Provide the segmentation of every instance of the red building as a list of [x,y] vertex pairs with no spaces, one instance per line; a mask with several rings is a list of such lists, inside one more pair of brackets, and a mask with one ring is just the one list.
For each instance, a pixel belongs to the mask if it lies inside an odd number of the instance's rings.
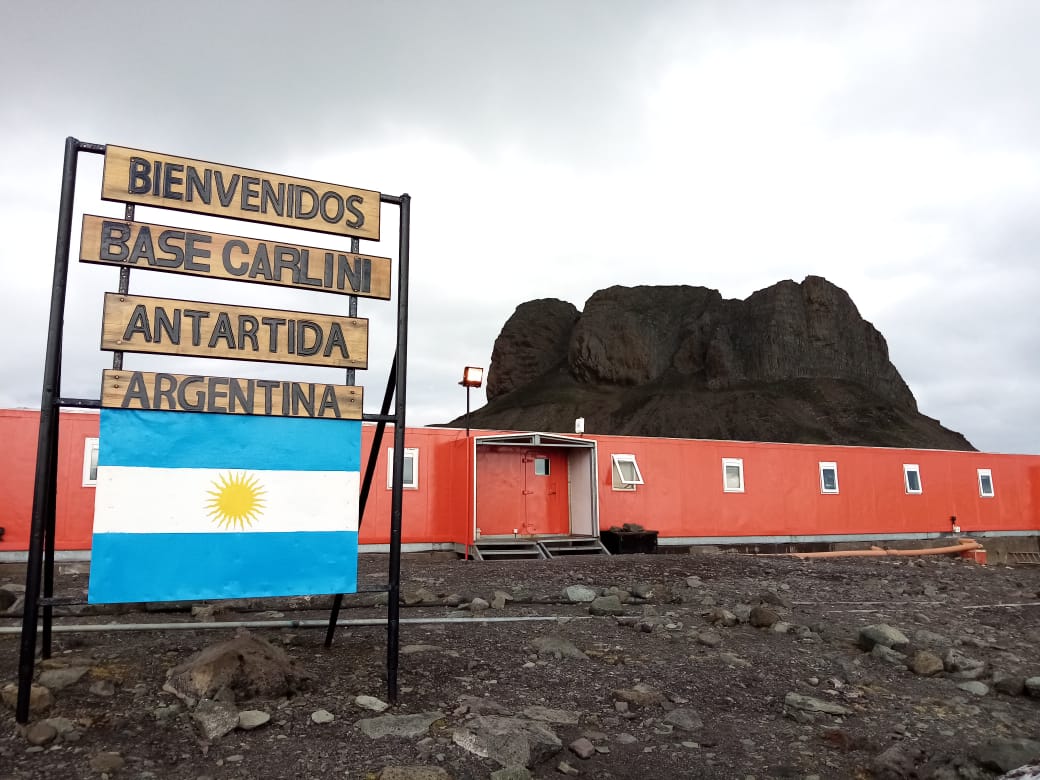
[[[990,536],[1040,536],[1040,456],[945,451],[610,436],[474,431],[438,428],[412,428],[407,430],[402,542],[405,550],[454,549],[466,553],[475,540],[592,537],[616,524],[637,523],[657,531],[659,545],[720,544],[920,539],[951,533],[953,516],[962,532]],[[98,413],[63,411],[61,417],[56,514],[56,548],[65,552],[91,549]],[[0,557],[18,557],[28,548],[39,412],[32,410],[0,410],[0,488],[2,492]],[[362,551],[381,551],[389,545],[390,496],[388,466],[392,436],[387,435],[378,454],[374,482],[360,533]],[[363,454],[368,456],[375,427],[363,427]]]

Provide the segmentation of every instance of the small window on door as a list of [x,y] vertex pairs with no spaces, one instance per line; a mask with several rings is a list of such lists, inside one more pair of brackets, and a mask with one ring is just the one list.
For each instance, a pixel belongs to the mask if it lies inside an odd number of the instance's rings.
[[980,497],[994,497],[995,493],[990,469],[977,469],[978,479],[979,491]]
[[837,464],[834,462],[819,462],[820,482],[820,489],[822,494],[839,494],[837,470]]
[[723,458],[724,492],[744,492],[744,479],[743,460],[736,458]]
[[99,438],[86,438],[84,446],[83,472],[82,485],[85,487],[96,487],[97,483],[98,460]]
[[534,463],[534,472],[535,476],[550,476],[550,459],[546,457],[536,457],[533,459]]
[[920,494],[923,492],[919,466],[916,464],[903,464],[905,490],[907,494]]
[[[418,489],[418,480],[419,452],[418,448],[404,448],[402,487],[406,489]],[[387,488],[392,490],[393,484],[393,467],[394,451],[392,447],[387,450]]]
[[623,490],[634,491],[637,485],[645,484],[643,479],[634,454],[612,454],[612,486],[614,490]]

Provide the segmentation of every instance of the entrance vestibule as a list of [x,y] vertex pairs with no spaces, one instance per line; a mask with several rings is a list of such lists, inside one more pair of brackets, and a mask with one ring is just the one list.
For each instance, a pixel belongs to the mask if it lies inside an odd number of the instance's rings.
[[474,502],[474,538],[503,537],[598,536],[598,503],[596,473],[596,442],[586,439],[535,433],[475,437]]

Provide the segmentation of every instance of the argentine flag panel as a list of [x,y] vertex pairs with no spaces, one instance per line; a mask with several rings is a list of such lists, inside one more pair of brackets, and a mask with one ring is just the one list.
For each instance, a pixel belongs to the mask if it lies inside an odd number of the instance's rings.
[[104,409],[101,414],[92,558],[87,601],[101,603],[281,596],[356,592],[357,581],[357,543],[361,429],[359,421]]

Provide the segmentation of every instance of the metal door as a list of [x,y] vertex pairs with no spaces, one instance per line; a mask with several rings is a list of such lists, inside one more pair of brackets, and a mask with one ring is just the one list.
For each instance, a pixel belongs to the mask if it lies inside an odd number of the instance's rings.
[[530,535],[569,534],[569,518],[567,484],[567,461],[564,454],[551,450],[525,450],[523,458],[525,485],[525,532]]
[[476,496],[477,519],[476,524],[481,536],[522,536],[562,534],[569,534],[569,517],[567,467],[566,454],[550,450],[531,450],[512,447],[482,447],[478,450]]

